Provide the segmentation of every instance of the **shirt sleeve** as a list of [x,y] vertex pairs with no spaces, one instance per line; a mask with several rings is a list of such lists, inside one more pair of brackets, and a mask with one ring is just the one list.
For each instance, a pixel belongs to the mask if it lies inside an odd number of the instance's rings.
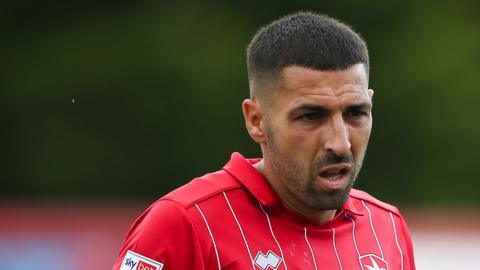
[[408,269],[412,270],[416,270],[413,248],[411,237],[408,228],[404,219],[400,214],[400,219],[403,233],[405,240],[406,252],[405,256],[407,260],[407,264],[409,267]]
[[146,210],[134,223],[129,230],[122,246],[119,256],[115,262],[113,270],[118,270],[125,264],[124,259],[127,251],[130,251],[160,263],[164,265],[158,270],[179,270],[204,269],[204,265],[201,248],[195,228],[190,220],[184,207],[176,202],[168,200],[160,200],[155,203]]

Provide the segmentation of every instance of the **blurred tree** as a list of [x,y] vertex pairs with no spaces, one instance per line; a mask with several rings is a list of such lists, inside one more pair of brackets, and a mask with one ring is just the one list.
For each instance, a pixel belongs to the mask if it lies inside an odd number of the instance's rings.
[[402,1],[340,2],[303,1],[201,1],[180,1],[161,3],[157,1],[89,2],[68,2],[5,1],[0,12],[0,69],[0,113],[3,117],[1,137],[1,196],[5,197],[154,199],[194,177],[217,169],[227,161],[232,151],[239,151],[248,156],[257,156],[261,153],[245,132],[240,104],[248,95],[245,61],[245,49],[250,39],[259,27],[278,17],[297,10],[312,10],[331,15],[349,23],[367,39],[371,55],[371,87],[375,90],[374,129],[364,169],[357,184],[383,199],[400,203],[448,205],[480,205],[476,191],[480,186],[476,178],[476,163],[480,145],[478,138],[480,129],[475,120],[475,108],[480,95],[476,89],[478,49],[480,45],[480,21],[477,2],[460,0],[450,5],[431,0],[418,3]]

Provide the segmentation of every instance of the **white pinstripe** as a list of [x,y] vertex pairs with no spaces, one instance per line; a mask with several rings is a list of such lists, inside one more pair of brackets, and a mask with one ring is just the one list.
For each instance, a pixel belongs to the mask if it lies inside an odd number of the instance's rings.
[[218,265],[218,269],[221,270],[221,266],[219,257],[218,252],[214,238],[209,225],[202,211],[198,205],[199,204],[195,204],[196,207],[200,213],[206,225],[208,231],[210,235],[213,245],[216,256],[217,261]]
[[255,270],[255,267],[252,255],[245,236],[243,232],[242,228],[239,222],[231,205],[225,192],[223,192],[223,194],[228,205],[235,220],[239,229],[245,244],[251,261],[253,269]]
[[382,259],[384,259],[384,257],[382,249],[380,244],[375,230],[374,227],[372,219],[371,211],[370,210],[365,203],[363,199],[362,202],[363,205],[366,209],[368,213],[371,227],[373,233],[376,240],[377,244],[379,248]]
[[305,239],[309,248],[311,252],[312,257],[315,269],[316,270],[318,270],[316,262],[314,253],[313,252],[312,248],[308,240],[307,235],[307,229],[308,228],[304,227],[304,233]]
[[356,251],[359,257],[361,256],[359,251],[358,248],[355,236],[355,222],[351,217],[346,214],[345,213],[345,217],[351,220],[352,224],[352,236]]
[[397,247],[400,253],[401,270],[403,270],[404,269],[403,254],[402,250],[399,244],[397,234],[396,228],[392,213],[390,211],[390,217],[391,219],[394,232],[395,239]]
[[331,228],[333,229],[333,233],[332,235],[333,237],[332,242],[333,240],[333,245],[336,256],[340,267],[340,270],[344,270],[343,269],[340,259],[340,258],[337,251],[336,247],[335,236],[335,228]]
[[286,270],[288,270],[284,257],[283,251],[279,243],[274,234],[273,230],[269,216],[264,209],[260,202],[259,203],[260,208],[265,215],[266,216],[270,231],[272,235],[272,236],[276,243],[280,251],[280,256],[281,254],[282,259],[285,269]]

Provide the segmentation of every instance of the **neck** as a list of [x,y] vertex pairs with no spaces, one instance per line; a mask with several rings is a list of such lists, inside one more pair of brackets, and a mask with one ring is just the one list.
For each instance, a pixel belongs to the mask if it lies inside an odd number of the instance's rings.
[[333,219],[335,215],[337,210],[319,210],[313,209],[297,198],[286,186],[282,181],[278,175],[270,167],[265,165],[264,159],[253,165],[257,170],[261,172],[281,200],[284,207],[290,210],[307,218],[316,222],[323,223],[327,222]]

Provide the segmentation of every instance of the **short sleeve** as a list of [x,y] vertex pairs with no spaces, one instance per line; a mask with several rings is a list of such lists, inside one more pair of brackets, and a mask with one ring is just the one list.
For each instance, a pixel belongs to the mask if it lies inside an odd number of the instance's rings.
[[162,264],[161,270],[179,270],[204,269],[201,248],[195,228],[192,223],[188,218],[187,213],[184,207],[176,202],[168,200],[159,200],[147,209],[134,223],[129,230],[126,236],[119,255],[114,265],[113,270],[119,270],[124,262],[125,255],[130,251]]
[[405,239],[406,253],[406,257],[408,261],[408,265],[410,270],[416,270],[415,262],[414,257],[413,246],[410,234],[408,228],[404,219],[400,214],[400,218],[403,234]]

